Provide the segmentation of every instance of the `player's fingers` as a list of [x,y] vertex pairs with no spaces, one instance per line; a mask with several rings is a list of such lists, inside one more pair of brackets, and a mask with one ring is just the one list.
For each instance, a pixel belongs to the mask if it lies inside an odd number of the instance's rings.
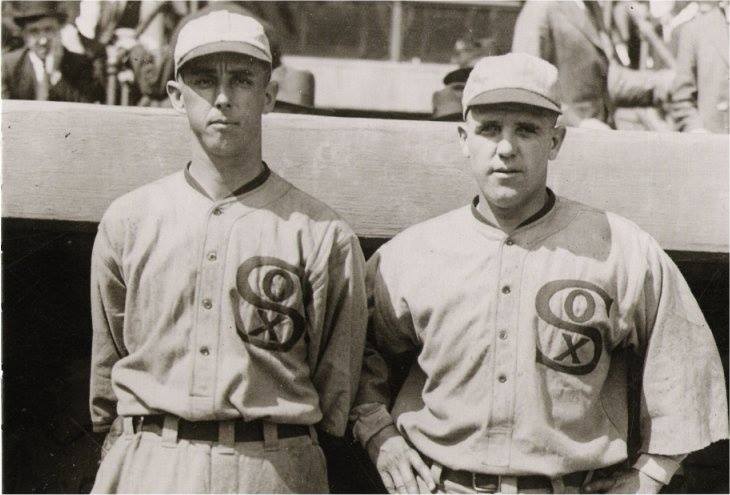
[[405,490],[405,493],[418,493],[418,487],[413,469],[409,457],[404,457],[399,465],[400,472],[403,482]]
[[409,452],[409,457],[412,465],[415,470],[418,474],[420,478],[425,482],[430,492],[435,489],[435,482],[432,475],[431,471],[422,459],[418,452],[412,449]]
[[387,471],[379,471],[381,478],[386,489],[389,494],[398,493],[395,489],[395,485],[390,475]]
[[390,475],[393,481],[394,487],[394,493],[406,493],[405,483],[403,479],[402,475],[398,466],[394,466],[389,472]]
[[418,487],[418,493],[423,494],[428,494],[432,493],[432,490],[428,487],[426,482],[422,479],[420,475],[416,475],[416,480]]

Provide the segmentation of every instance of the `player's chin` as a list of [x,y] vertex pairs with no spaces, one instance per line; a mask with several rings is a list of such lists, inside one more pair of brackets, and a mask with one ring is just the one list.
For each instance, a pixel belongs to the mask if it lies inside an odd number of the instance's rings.
[[213,135],[204,136],[203,143],[208,152],[219,157],[233,156],[240,154],[244,147],[244,139],[240,136],[223,135],[215,132]]
[[484,188],[483,193],[487,200],[494,206],[505,209],[512,208],[519,205],[523,199],[523,194],[519,189],[503,186],[493,186]]

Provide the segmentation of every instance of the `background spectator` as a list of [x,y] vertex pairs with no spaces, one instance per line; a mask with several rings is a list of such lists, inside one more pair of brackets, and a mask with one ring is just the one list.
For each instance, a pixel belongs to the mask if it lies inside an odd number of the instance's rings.
[[677,74],[672,90],[671,112],[679,130],[685,132],[707,131],[717,133],[730,133],[730,125],[728,114],[728,81],[730,76],[728,69],[728,46],[729,18],[728,1],[719,3],[697,16],[682,28],[679,38]]
[[457,64],[458,68],[448,73],[443,80],[444,88],[433,93],[432,98],[432,111],[431,120],[446,121],[462,121],[462,113],[461,100],[465,83],[475,63],[482,57],[502,54],[498,48],[494,38],[483,38],[478,40],[468,39],[459,39],[455,44],[451,62]]
[[14,2],[12,7],[14,23],[20,28],[24,43],[24,47],[2,54],[2,99],[27,99],[81,102],[95,102],[103,100],[103,88],[99,81],[95,79],[91,60],[86,56],[70,52],[62,45],[60,32],[66,16],[58,2],[38,1],[40,2]]
[[617,50],[614,42],[623,36],[611,36],[611,25],[613,21],[613,5],[609,2],[602,4],[592,1],[540,1],[528,0],[519,14],[515,27],[512,50],[516,52],[523,52],[538,56],[554,64],[559,69],[561,97],[564,102],[563,120],[566,125],[606,128],[614,127],[614,114],[616,106],[648,106],[665,100],[673,76],[671,71],[637,71],[624,66],[620,60],[628,61],[624,50]]

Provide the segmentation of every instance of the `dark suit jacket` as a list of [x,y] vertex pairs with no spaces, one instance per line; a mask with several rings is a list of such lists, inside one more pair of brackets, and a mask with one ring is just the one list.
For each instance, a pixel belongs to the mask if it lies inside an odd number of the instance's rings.
[[680,131],[688,131],[703,128],[716,133],[730,133],[730,125],[728,117],[728,82],[729,78],[728,45],[728,24],[720,8],[714,8],[707,12],[700,14],[684,26],[680,32],[676,78],[672,89],[671,112]]
[[[85,56],[64,50],[59,70],[62,76],[58,83],[49,87],[49,101],[58,101],[84,102],[91,103],[104,100],[104,89],[101,83],[95,79],[92,61]],[[2,99],[26,99],[33,100],[36,96],[36,85],[35,74],[29,56],[29,48],[22,48],[2,55]]]
[[616,59],[613,47],[606,33],[602,14],[595,22],[587,9],[582,9],[572,1],[536,1],[528,0],[522,8],[515,26],[512,51],[528,53],[543,58],[557,67],[559,71],[559,82],[565,122],[570,125],[576,125],[583,119],[594,118],[612,125],[614,108],[618,104],[629,106],[652,105],[655,88],[662,78],[645,71],[636,71],[623,67]]

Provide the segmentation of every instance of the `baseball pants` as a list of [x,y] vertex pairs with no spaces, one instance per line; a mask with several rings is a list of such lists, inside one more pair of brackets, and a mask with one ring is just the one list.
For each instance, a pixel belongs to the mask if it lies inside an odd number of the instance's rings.
[[166,416],[161,434],[149,431],[134,432],[131,418],[124,418],[124,430],[103,459],[98,471],[92,493],[321,493],[329,492],[324,454],[318,444],[314,428],[310,427],[310,435],[278,439],[276,425],[264,422],[264,441],[234,442],[234,427],[231,421],[220,421],[218,442],[177,439],[177,417]]

